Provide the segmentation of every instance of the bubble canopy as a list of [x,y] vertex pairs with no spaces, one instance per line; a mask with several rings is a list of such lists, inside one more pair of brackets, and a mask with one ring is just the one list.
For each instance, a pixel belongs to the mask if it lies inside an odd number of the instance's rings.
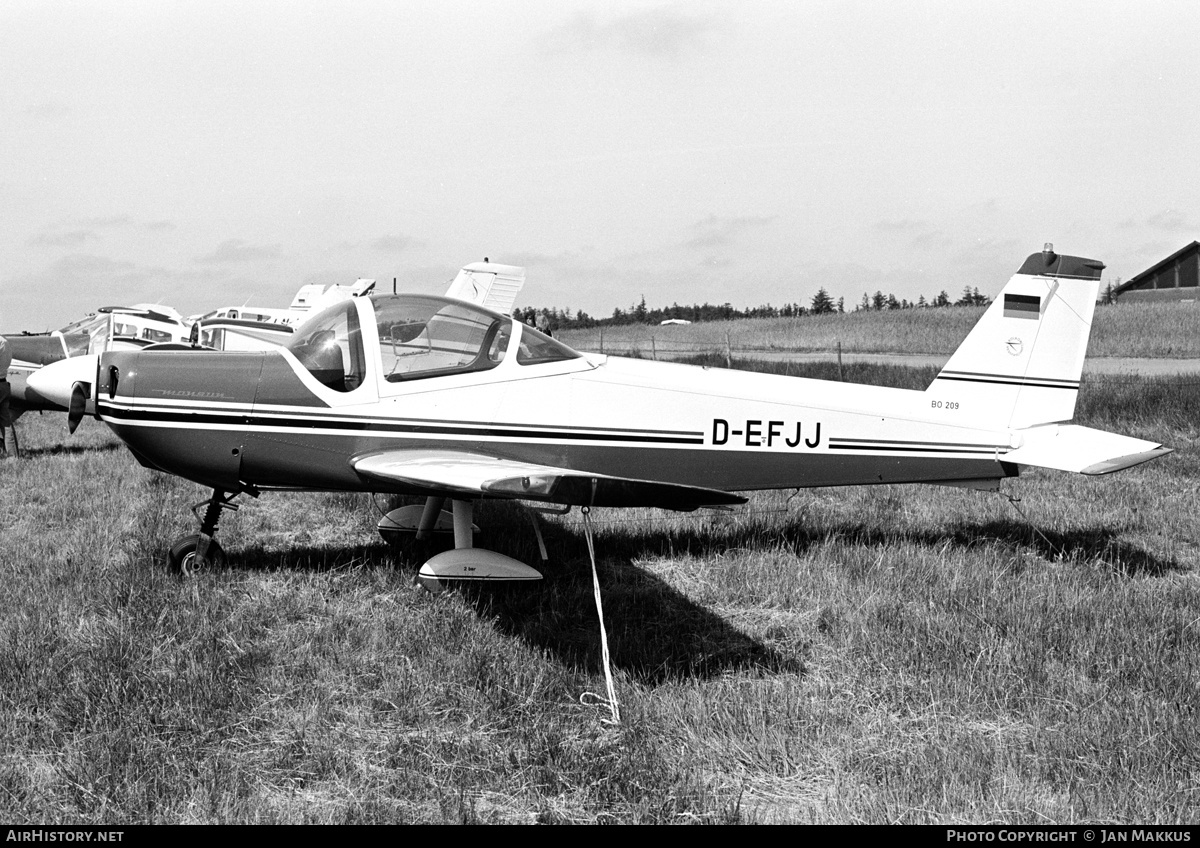
[[[513,356],[518,366],[529,366],[578,358],[579,353],[541,332],[498,313],[459,300],[420,295],[373,296],[370,300],[377,331],[379,372],[384,380],[391,383],[487,370],[499,366],[510,354],[514,335],[517,342]],[[318,381],[339,392],[350,392],[363,383],[368,354],[355,301],[345,301],[318,314],[301,326],[286,346]]]

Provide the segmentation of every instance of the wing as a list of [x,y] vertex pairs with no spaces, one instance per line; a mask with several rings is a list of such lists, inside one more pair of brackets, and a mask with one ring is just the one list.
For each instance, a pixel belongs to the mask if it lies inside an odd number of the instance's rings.
[[401,449],[368,454],[352,459],[351,463],[356,472],[367,481],[385,484],[388,489],[471,497],[486,496],[542,501],[573,505],[656,507],[675,510],[692,510],[698,507],[746,503],[746,498],[724,491],[657,481],[632,479],[591,473],[467,452]]

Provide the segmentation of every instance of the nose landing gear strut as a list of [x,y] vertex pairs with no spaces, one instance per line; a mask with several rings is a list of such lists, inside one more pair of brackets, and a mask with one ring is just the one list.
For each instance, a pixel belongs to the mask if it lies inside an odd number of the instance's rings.
[[218,542],[213,538],[217,530],[221,511],[226,508],[237,511],[239,507],[232,501],[239,493],[228,494],[215,488],[211,499],[193,505],[193,511],[199,519],[199,507],[207,506],[201,522],[199,534],[186,535],[175,540],[168,551],[168,566],[172,572],[185,577],[211,566],[220,566],[224,560],[224,553]]

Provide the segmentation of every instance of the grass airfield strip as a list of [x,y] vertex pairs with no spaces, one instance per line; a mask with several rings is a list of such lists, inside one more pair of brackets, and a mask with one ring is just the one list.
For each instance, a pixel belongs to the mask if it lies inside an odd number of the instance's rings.
[[[942,364],[977,323],[985,307],[958,307],[865,311],[782,318],[741,319],[666,326],[639,324],[564,330],[556,335],[577,350],[613,352],[635,350],[647,359],[654,354],[723,351],[732,345],[734,356],[752,357],[775,351],[793,354],[800,351],[835,357],[840,343],[844,355],[873,354],[929,355],[938,361],[924,364]],[[1200,304],[1194,302],[1102,305],[1096,307],[1088,349],[1089,359],[1200,359]]]
[[[1110,376],[1153,377],[1180,375],[1200,376],[1200,358],[1108,357],[1091,357],[1084,362],[1083,376]],[[738,367],[753,368],[753,361],[783,363],[785,367],[766,369],[773,373],[800,374],[797,366],[809,366],[819,363],[837,363],[838,352],[815,352],[756,351],[733,357],[741,363]],[[896,365],[912,369],[931,368],[934,374],[943,367],[949,359],[949,355],[882,353],[842,353],[843,367],[851,365]],[[655,351],[658,359],[721,367],[725,366],[725,354],[720,351],[699,354],[681,351]],[[643,345],[623,354],[637,358],[648,358],[649,354]]]
[[[646,510],[597,510],[597,553],[623,726],[613,729],[580,696],[604,690],[588,560],[578,513],[546,523],[552,561],[543,584],[429,595],[412,584],[422,551],[387,548],[374,530],[378,514],[367,495],[271,494],[226,515],[220,533],[230,566],[183,583],[165,573],[163,546],[196,523],[187,508],[209,494],[194,485],[145,470],[94,420],[68,439],[63,416],[27,416],[18,423],[27,459],[0,464],[0,819],[11,823],[266,822],[1067,822],[1182,823],[1200,818],[1200,687],[1198,380],[1098,378],[1084,379],[1077,422],[1173,445],[1172,456],[1103,479],[1039,472],[1005,483],[1036,530],[998,495],[922,486],[757,493],[744,511],[679,516]],[[505,504],[487,504],[477,515],[483,545],[535,563],[537,546],[523,513]],[[860,365],[846,378],[923,388],[932,370]]]

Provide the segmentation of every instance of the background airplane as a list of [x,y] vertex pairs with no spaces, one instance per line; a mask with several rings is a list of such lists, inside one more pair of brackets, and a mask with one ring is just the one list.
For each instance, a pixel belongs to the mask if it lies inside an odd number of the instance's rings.
[[185,341],[188,336],[188,326],[176,310],[161,305],[138,304],[130,307],[109,306],[101,308],[95,313],[50,333],[5,335],[12,355],[12,361],[7,376],[11,391],[10,405],[14,421],[27,411],[63,410],[67,408],[29,388],[28,377],[46,365],[73,357],[98,354],[105,351],[139,349],[150,345]]
[[[225,307],[188,320],[190,328],[186,342],[173,337],[169,342],[175,347],[230,351],[256,351],[276,349],[287,344],[297,326],[323,308],[372,293],[375,280],[360,279],[351,285],[309,285],[300,289],[288,309],[256,307]],[[525,281],[525,268],[490,262],[486,259],[463,267],[449,285],[446,296],[509,313]],[[84,336],[71,335],[75,347],[62,346],[68,357],[57,353],[44,364],[65,359],[69,361],[37,376],[29,388],[26,374],[22,377],[21,390],[23,397],[35,399],[41,409],[69,410],[74,383],[91,381],[94,361],[71,357],[100,351],[81,347]],[[79,422],[75,417],[69,425],[72,433]],[[57,352],[57,346],[46,344]]]
[[392,517],[394,525],[425,533],[434,529],[449,499],[456,548],[426,561],[420,576],[434,586],[444,580],[538,579],[538,571],[505,556],[471,547],[472,502],[481,498],[503,498],[580,507],[650,506],[678,510],[743,503],[742,490],[919,482],[992,489],[1027,465],[1099,475],[1136,465],[1170,452],[1162,445],[1071,424],[1101,272],[1101,262],[1056,254],[1048,247],[1026,260],[926,391],[913,391],[583,354],[499,312],[454,299],[415,295],[361,297],[331,307],[304,324],[281,350],[249,353],[112,352],[91,358],[90,377],[73,385],[72,418],[89,412],[107,423],[145,466],[178,475],[214,489],[198,534],[182,537],[169,548],[171,566],[186,571],[213,557],[219,515],[238,494],[291,489],[383,492],[426,496],[425,506]]
[[375,280],[361,278],[351,285],[332,284],[328,286],[312,284],[301,287],[287,308],[254,307],[246,305],[239,307],[224,307],[187,320],[191,325],[190,342],[194,345],[220,350],[262,350],[280,346],[287,342],[295,327],[314,314],[329,306],[351,298],[366,295],[374,290]]
[[[286,344],[294,329],[310,317],[333,304],[373,293],[376,280],[361,278],[351,285],[307,285],[300,289],[287,309],[254,307],[225,307],[191,319],[193,344],[220,350],[266,350]],[[525,273],[523,268],[490,262],[486,260],[463,267],[449,285],[446,296],[484,306],[506,314],[510,313],[524,282]]]

